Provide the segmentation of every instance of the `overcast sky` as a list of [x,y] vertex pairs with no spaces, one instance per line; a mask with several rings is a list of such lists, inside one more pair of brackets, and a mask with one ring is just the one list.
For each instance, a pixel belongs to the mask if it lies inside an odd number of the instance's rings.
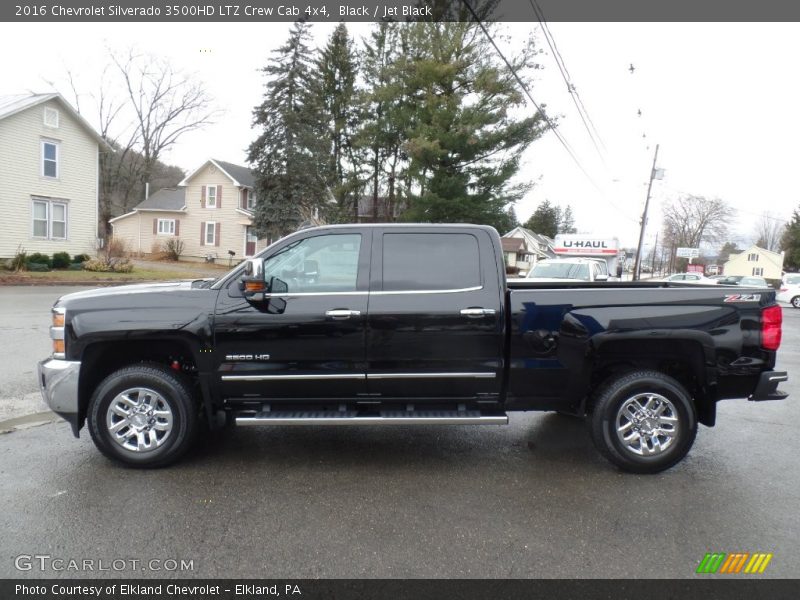
[[[800,78],[796,77],[800,43],[799,24],[601,24],[554,23],[549,26],[580,96],[600,134],[605,150],[600,158],[582,124],[537,23],[503,24],[513,43],[534,32],[544,52],[532,91],[535,100],[548,106],[550,114],[559,115],[561,132],[594,182],[588,180],[551,132],[532,145],[525,156],[522,177],[537,184],[515,209],[523,222],[543,199],[574,209],[578,231],[620,238],[624,245],[635,245],[655,143],[660,143],[658,166],[666,170],[665,179],[655,182],[647,238],[651,244],[660,226],[661,206],[681,192],[725,198],[738,212],[733,238],[742,243],[752,241],[754,223],[765,209],[785,220],[800,203],[795,177],[800,131]],[[247,146],[257,134],[251,128],[251,109],[262,100],[264,78],[259,72],[273,49],[285,40],[290,23],[175,24],[102,24],[3,23],[0,52],[4,58],[0,93],[51,91],[46,81],[59,81],[66,92],[63,75],[67,66],[78,75],[77,86],[88,94],[96,84],[97,76],[107,62],[106,47],[123,49],[132,46],[170,59],[176,67],[197,73],[225,114],[216,125],[186,136],[164,159],[189,171],[211,156],[244,164]],[[334,25],[314,24],[317,43],[321,46]],[[368,32],[369,24],[351,24],[351,31],[357,38]],[[80,107],[92,122],[91,99],[87,96]]]

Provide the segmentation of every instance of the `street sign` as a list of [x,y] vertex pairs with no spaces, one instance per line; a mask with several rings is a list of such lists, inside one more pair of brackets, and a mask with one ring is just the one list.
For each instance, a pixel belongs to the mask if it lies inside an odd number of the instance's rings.
[[696,258],[700,256],[700,252],[699,248],[695,248],[677,247],[677,257],[686,258]]

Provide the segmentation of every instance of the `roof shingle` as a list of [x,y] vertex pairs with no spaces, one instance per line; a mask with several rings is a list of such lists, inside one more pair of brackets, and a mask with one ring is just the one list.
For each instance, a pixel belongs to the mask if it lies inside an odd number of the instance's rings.
[[185,205],[185,188],[162,188],[135,207],[135,210],[169,210],[180,211]]

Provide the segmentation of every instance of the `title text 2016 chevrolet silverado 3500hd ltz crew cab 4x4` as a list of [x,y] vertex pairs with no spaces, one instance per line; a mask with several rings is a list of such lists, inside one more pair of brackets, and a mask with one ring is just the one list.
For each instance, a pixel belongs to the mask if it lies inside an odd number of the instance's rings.
[[717,401],[728,398],[785,399],[777,387],[788,375],[774,370],[783,317],[772,290],[689,286],[664,283],[565,283],[507,282],[499,235],[493,228],[467,225],[365,225],[310,228],[290,235],[218,280],[115,287],[69,294],[59,299],[52,310],[54,354],[39,364],[39,383],[49,407],[70,422],[76,436],[86,420],[95,445],[107,456],[127,464],[148,467],[166,465],[185,453],[200,428],[239,425],[471,424],[506,423],[508,411],[555,411],[588,417],[593,442],[606,458],[625,470],[652,474],[680,462],[693,444],[699,423],[714,426]]

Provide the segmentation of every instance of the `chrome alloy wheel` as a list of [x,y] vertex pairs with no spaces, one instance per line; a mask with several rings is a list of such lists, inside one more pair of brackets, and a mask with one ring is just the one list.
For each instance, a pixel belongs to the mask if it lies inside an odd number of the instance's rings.
[[169,437],[173,428],[173,413],[168,403],[159,393],[147,388],[130,388],[118,394],[110,403],[106,413],[106,426],[111,439],[126,450],[139,453],[151,451],[161,446]]
[[660,394],[650,393],[640,393],[626,400],[618,410],[616,418],[616,430],[618,438],[628,452],[641,456],[653,456],[661,454],[668,450],[675,442],[679,431],[678,415],[675,405],[668,399]]

